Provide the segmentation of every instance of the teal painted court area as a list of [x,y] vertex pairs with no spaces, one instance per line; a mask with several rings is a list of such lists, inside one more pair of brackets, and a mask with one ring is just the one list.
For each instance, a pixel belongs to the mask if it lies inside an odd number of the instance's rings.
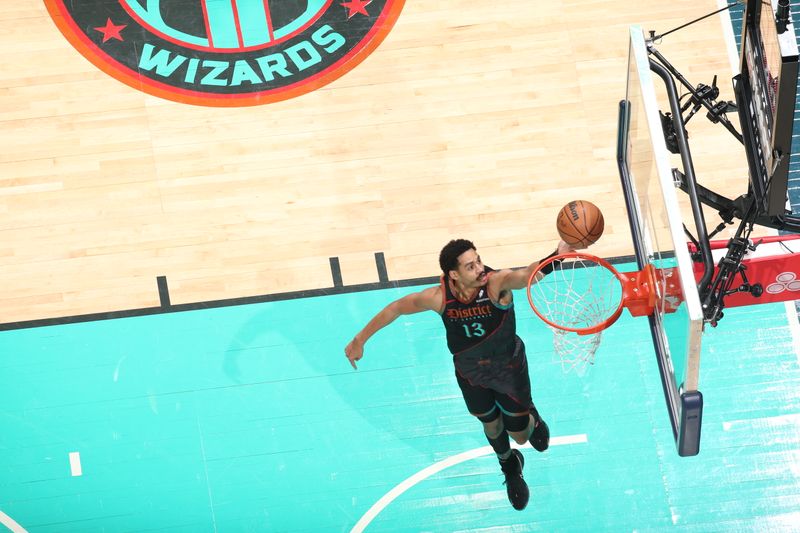
[[381,306],[419,286],[13,331],[0,332],[0,520],[11,530],[41,532],[221,531],[378,531],[796,531],[800,520],[800,371],[792,323],[783,304],[729,310],[718,328],[706,330],[700,379],[705,404],[700,455],[683,459],[676,454],[647,322],[625,314],[605,335],[594,365],[585,375],[564,374],[552,351],[551,333],[529,309],[524,293],[516,294],[519,333],[527,343],[534,400],[551,427],[554,443],[545,454],[523,447],[532,500],[524,512],[513,511],[507,500],[501,473],[478,424],[467,412],[455,381],[440,319],[433,312],[403,317],[371,339],[356,372],[343,355],[344,344]]

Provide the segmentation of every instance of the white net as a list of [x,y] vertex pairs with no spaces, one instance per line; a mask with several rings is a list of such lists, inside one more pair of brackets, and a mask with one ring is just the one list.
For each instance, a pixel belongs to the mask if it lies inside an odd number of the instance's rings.
[[[588,330],[599,326],[608,320],[620,307],[622,296],[622,286],[615,273],[588,257],[569,258],[560,264],[555,264],[553,271],[530,287],[531,304],[537,313],[549,323],[554,335],[554,348],[565,372],[575,371],[581,376],[594,362],[594,357],[601,340],[602,330],[593,333],[583,334]],[[581,333],[561,328],[582,329]]]
[[554,350],[560,361],[562,369],[566,374],[574,371],[577,375],[584,375],[589,367],[594,364],[595,354],[599,345],[601,340],[602,332],[593,334],[583,335],[556,328],[550,327],[553,333],[553,338]]

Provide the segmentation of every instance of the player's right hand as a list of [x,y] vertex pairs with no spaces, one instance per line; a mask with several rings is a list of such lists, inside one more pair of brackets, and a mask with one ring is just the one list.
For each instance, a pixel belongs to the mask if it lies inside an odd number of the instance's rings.
[[357,369],[356,361],[360,360],[363,356],[363,343],[354,337],[347,345],[345,348],[345,354],[353,368]]
[[585,249],[585,247],[581,248],[571,245],[562,240],[558,242],[557,251],[560,256],[561,255],[567,253],[571,253],[577,251],[581,249]]

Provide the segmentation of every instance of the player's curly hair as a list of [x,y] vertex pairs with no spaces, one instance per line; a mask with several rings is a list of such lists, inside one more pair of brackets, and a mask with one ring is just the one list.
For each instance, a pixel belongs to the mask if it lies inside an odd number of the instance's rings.
[[469,249],[476,250],[475,246],[471,241],[464,239],[453,239],[443,247],[440,253],[439,260],[440,267],[445,275],[452,270],[457,270],[458,266],[458,257]]

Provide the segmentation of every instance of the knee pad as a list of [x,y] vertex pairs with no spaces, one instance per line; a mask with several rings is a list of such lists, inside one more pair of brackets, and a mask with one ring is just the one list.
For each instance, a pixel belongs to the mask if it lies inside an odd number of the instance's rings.
[[528,426],[530,419],[529,414],[526,414],[522,416],[510,416],[504,413],[503,417],[504,425],[507,431],[512,432],[517,432],[525,430]]
[[500,414],[500,410],[495,406],[492,410],[485,414],[481,415],[474,415],[479,420],[484,423],[488,423],[493,422],[499,418]]

